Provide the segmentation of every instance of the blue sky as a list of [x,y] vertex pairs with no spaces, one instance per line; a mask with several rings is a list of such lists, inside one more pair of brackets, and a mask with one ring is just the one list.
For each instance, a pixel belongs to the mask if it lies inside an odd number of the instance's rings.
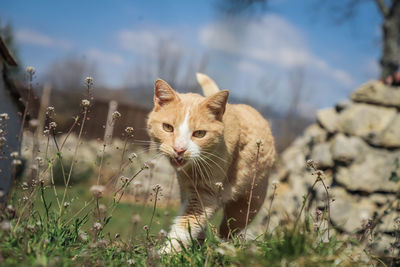
[[[41,0],[37,1],[4,0],[0,12],[2,23],[11,23],[14,27],[19,54],[23,64],[35,66],[39,77],[45,74],[52,62],[75,55],[97,65],[101,82],[109,88],[120,88],[135,84],[136,76],[131,72],[142,65],[155,66],[157,60],[156,51],[160,45],[165,47],[172,57],[179,54],[187,61],[200,61],[203,55],[207,55],[206,72],[217,81],[221,88],[227,88],[235,96],[284,107],[291,95],[290,74],[300,69],[304,72],[304,91],[300,107],[302,113],[311,112],[315,108],[327,107],[345,98],[360,84],[379,75],[378,61],[380,54],[380,17],[372,1],[361,6],[357,17],[341,25],[337,25],[330,19],[328,9],[316,7],[317,0],[271,0],[266,11],[253,19],[241,18],[227,20],[219,15],[215,8],[216,2],[211,0],[199,1],[64,1]],[[158,74],[155,70],[148,78],[155,79]],[[161,77],[168,81],[169,77]]]

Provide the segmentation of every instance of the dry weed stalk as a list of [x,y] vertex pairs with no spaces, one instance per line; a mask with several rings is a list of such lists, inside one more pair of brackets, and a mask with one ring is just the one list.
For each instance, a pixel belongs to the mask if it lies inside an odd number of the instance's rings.
[[265,233],[268,233],[270,223],[272,207],[275,198],[277,187],[278,189],[279,183],[278,181],[272,181],[272,186],[273,190],[270,203],[268,210],[268,215],[266,224],[266,228]]
[[304,197],[302,205],[299,213],[295,221],[294,228],[294,232],[298,229],[297,227],[302,213],[306,205],[307,201],[311,195],[315,187],[318,182],[321,182],[323,186],[326,193],[327,199],[327,231],[328,241],[330,238],[330,204],[331,200],[330,199],[330,195],[328,190],[329,188],[325,183],[323,180],[324,173],[320,170],[317,167],[316,163],[312,160],[311,159],[307,161],[307,166],[314,171],[311,175],[317,175],[317,176],[314,182],[310,188],[306,196]]
[[260,148],[262,144],[261,140],[257,140],[256,144],[257,146],[256,158],[255,165],[255,169],[252,180],[250,192],[249,197],[247,210],[246,217],[244,232],[244,237],[246,237],[247,230],[249,221],[249,217],[250,213],[251,203],[253,195],[254,186],[255,184],[255,180],[257,175],[258,169],[258,163]]
[[160,193],[162,189],[160,185],[158,184],[157,184],[153,187],[154,197],[154,202],[152,214],[149,224],[148,228],[149,228],[147,232],[147,239],[150,241],[149,233],[151,229],[153,221],[153,219],[155,214],[158,198]]
[[[77,141],[72,159],[72,160],[68,176],[61,203],[64,203],[69,186],[69,184],[74,166],[75,165],[78,149],[80,146],[81,139],[86,119],[87,119],[89,105],[83,105],[83,115],[81,123]],[[93,83],[93,81],[91,77],[87,77],[85,80],[86,82],[88,97],[90,96],[90,90]],[[63,209],[63,205],[61,205],[61,207],[59,211],[59,218],[60,220],[62,215]]]

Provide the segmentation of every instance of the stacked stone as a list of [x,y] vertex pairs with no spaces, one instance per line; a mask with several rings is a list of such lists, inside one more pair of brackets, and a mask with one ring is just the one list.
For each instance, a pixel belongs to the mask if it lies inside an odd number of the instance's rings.
[[[303,198],[307,193],[315,179],[306,165],[307,160],[312,159],[324,171],[331,197],[335,200],[331,205],[331,224],[341,232],[352,233],[363,231],[366,222],[378,214],[382,214],[387,205],[395,199],[400,192],[400,183],[398,179],[400,175],[400,88],[387,86],[378,81],[372,81],[363,85],[351,95],[351,99],[337,104],[335,108],[321,109],[317,114],[317,122],[306,129],[303,135],[297,139],[282,155],[283,171],[271,177],[271,180],[280,180],[281,184],[276,193],[271,214],[271,226],[276,225],[287,219],[295,216],[302,204]],[[376,231],[382,231],[380,249],[388,248],[391,235],[399,226],[400,211],[395,209],[382,218],[382,223],[377,226]],[[326,204],[326,193],[322,186],[318,185],[315,189],[314,195],[317,203]],[[258,226],[267,220],[269,203],[266,203],[263,211]],[[270,188],[269,194],[273,193]],[[269,202],[271,197],[265,201]]]

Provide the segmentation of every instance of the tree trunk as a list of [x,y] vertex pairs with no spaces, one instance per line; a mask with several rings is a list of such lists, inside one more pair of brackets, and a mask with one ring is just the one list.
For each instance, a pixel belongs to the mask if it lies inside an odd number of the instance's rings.
[[[381,78],[385,78],[389,76],[393,75],[398,71],[399,65],[400,49],[399,51],[400,23],[400,4],[394,3],[391,8],[389,13],[384,16],[384,20],[382,26],[382,37],[383,53],[380,61],[381,69]],[[397,0],[393,2],[398,2]]]

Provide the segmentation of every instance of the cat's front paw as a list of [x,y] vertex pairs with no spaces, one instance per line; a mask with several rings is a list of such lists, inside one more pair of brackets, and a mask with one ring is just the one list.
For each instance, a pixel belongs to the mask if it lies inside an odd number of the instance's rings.
[[165,254],[177,253],[181,251],[183,246],[182,242],[177,240],[178,239],[170,239],[165,242],[165,244],[158,250],[158,254],[160,255]]

